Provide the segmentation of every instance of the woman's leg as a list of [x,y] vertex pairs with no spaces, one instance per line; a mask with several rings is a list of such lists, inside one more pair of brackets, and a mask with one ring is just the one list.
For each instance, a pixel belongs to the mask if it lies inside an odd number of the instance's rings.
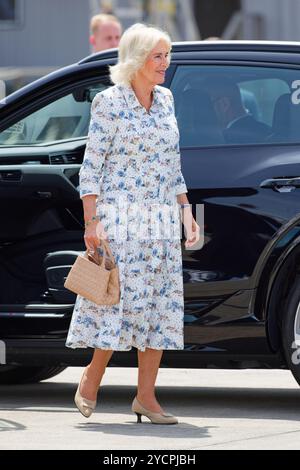
[[86,367],[82,378],[80,390],[81,395],[89,400],[96,400],[97,396],[98,389],[105,371],[107,365],[114,351],[112,350],[107,350],[95,349],[92,360]]
[[151,411],[155,412],[162,413],[163,411],[156,399],[155,394],[155,384],[161,359],[162,358],[163,350],[159,350],[148,348],[144,352],[139,350],[138,351],[138,362],[139,366],[138,373],[138,385],[137,398],[143,406]]

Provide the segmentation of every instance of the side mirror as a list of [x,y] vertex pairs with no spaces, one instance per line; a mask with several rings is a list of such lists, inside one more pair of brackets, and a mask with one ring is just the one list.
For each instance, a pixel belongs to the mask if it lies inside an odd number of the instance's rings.
[[93,88],[91,87],[85,88],[81,88],[77,89],[72,92],[72,95],[75,101],[80,102],[87,102],[91,103],[98,92],[100,92],[106,89],[109,85],[110,84],[102,84],[98,86]]

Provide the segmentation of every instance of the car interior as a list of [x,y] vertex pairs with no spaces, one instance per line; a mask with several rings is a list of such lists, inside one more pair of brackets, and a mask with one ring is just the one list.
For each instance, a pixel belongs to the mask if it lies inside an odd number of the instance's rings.
[[290,93],[287,93],[280,96],[277,101],[274,108],[273,122],[272,125],[273,133],[272,138],[276,141],[288,141],[295,142],[299,137],[299,129],[300,109],[299,105],[293,103]]
[[[25,164],[16,166],[21,170],[6,170],[4,165],[0,167],[0,210],[4,221],[1,225],[0,248],[0,279],[1,285],[0,296],[1,312],[32,311],[42,304],[68,304],[74,302],[74,295],[63,287],[64,280],[79,251],[85,250],[82,234],[82,210],[77,198],[78,173],[75,169],[79,165],[74,165],[68,170],[66,165],[57,164],[52,174],[48,174],[47,165],[29,165]],[[78,155],[84,149],[77,147]],[[7,174],[8,180],[4,179]]]
[[[211,80],[217,79],[222,87],[222,80],[229,79],[238,86],[245,111],[259,123],[265,126],[268,130],[265,136],[257,136],[255,143],[299,142],[297,129],[298,123],[299,106],[295,106],[292,101],[290,84],[292,79],[288,71],[282,72],[282,76],[276,76],[273,70],[264,70],[258,74],[257,72],[239,71],[239,73],[229,73],[216,67],[216,73],[211,73],[212,67],[210,67]],[[172,90],[176,104],[176,115],[180,131],[181,147],[199,147],[235,144],[224,132],[220,124],[211,98],[205,87],[204,83],[210,82],[209,76],[205,71],[205,67],[199,67],[199,73],[191,72],[192,67],[187,67],[187,71],[178,72],[177,81],[175,75],[174,86],[172,83]],[[254,142],[247,140],[247,133],[241,143],[246,145]]]

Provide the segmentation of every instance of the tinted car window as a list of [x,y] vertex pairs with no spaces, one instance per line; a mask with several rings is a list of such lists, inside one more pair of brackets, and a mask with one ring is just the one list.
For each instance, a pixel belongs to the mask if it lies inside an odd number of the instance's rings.
[[55,100],[43,107],[25,117],[0,133],[0,145],[29,145],[44,144],[56,141],[83,137],[87,135],[90,117],[90,109],[92,100],[96,93],[103,90],[109,86],[106,82],[99,82],[95,84],[77,87],[71,92]]
[[222,66],[178,66],[171,87],[176,103],[176,115],[180,132],[181,146],[186,147],[230,145],[268,144],[277,143],[300,143],[300,136],[298,125],[300,114],[300,105],[297,98],[299,94],[296,81],[300,75],[297,70],[270,67]]

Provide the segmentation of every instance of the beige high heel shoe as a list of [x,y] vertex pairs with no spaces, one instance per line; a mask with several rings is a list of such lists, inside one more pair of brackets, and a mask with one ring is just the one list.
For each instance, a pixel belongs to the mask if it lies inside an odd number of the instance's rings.
[[81,413],[83,416],[87,417],[87,418],[91,416],[92,412],[95,410],[96,406],[97,400],[89,400],[81,396],[80,391],[80,386],[85,373],[85,370],[84,372],[78,385],[78,386],[74,399],[74,401],[78,409]]
[[178,423],[178,419],[173,415],[168,413],[164,413],[152,412],[143,407],[136,397],[135,397],[132,404],[132,410],[137,416],[137,422],[140,423],[142,422],[141,417],[143,414],[151,420],[152,424],[176,424]]

